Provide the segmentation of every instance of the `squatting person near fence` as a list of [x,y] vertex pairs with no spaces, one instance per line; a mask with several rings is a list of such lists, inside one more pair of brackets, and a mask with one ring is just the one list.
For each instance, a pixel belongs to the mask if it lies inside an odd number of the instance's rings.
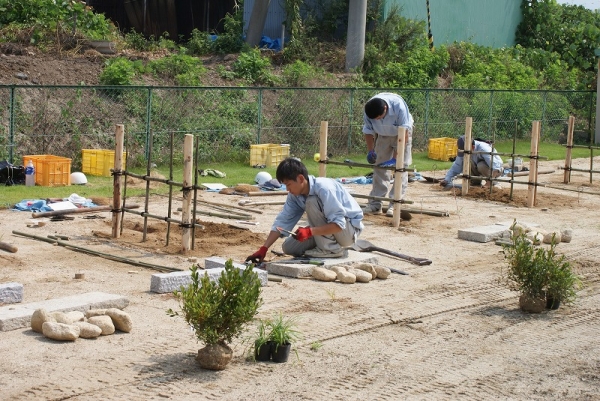
[[309,226],[297,228],[293,236],[288,236],[282,245],[283,252],[289,255],[322,258],[330,258],[341,257],[347,254],[346,248],[353,246],[364,227],[362,222],[363,213],[359,205],[342,184],[330,178],[309,176],[306,166],[296,158],[286,158],[277,166],[276,177],[278,181],[286,185],[288,192],[287,198],[282,210],[276,217],[269,234],[262,247],[245,260],[255,263],[259,263],[263,261],[269,248],[279,237],[285,236],[278,231],[278,227],[291,231],[306,211]]
[[[399,95],[391,93],[379,93],[373,97],[365,104],[363,117],[364,121],[363,130],[368,151],[367,160],[370,164],[375,164],[383,166],[396,166],[398,126],[406,128],[406,136],[404,156],[404,168],[408,168],[412,161],[412,136],[414,120],[404,99]],[[389,186],[391,175],[390,171],[381,169],[374,169],[373,176],[373,185],[370,196],[385,197],[394,192],[394,185],[390,190]],[[382,202],[378,200],[371,200],[363,210],[364,214],[380,214],[382,209]],[[403,172],[402,177],[402,184],[401,199],[405,198],[408,185],[408,172]],[[391,202],[385,215],[393,218],[393,206]]]
[[[490,153],[497,153],[493,146],[485,141],[474,139],[472,142],[472,152],[488,152],[486,153],[475,153],[471,155],[470,178],[471,185],[479,186],[485,177],[489,177],[496,178],[502,175],[503,171],[503,161],[499,155],[490,155]],[[465,137],[461,136],[457,140],[458,153],[451,167],[448,171],[445,177],[440,183],[441,186],[447,186],[455,177],[463,172],[464,153],[465,143]],[[498,188],[500,187],[499,183],[494,182],[494,186]]]

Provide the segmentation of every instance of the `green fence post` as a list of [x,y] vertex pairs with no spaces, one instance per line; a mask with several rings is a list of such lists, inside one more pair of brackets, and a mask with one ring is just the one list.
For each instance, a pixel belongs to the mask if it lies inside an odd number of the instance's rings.
[[257,131],[257,139],[256,144],[260,144],[260,140],[262,127],[262,88],[259,88],[258,95],[258,110]]
[[348,150],[352,149],[352,132],[353,114],[353,110],[354,94],[355,90],[354,89],[350,89],[349,109],[348,124],[349,125],[348,129],[348,133],[347,148]]
[[494,95],[494,91],[493,89],[490,93],[489,115],[488,118],[488,133],[487,135],[489,139],[490,135],[490,134],[492,130],[493,110]]
[[546,114],[547,95],[547,91],[544,91],[543,104],[541,120],[540,125],[540,136],[539,140],[541,141],[542,132],[545,125],[544,123]]
[[427,89],[426,90],[426,101],[425,105],[426,105],[425,113],[424,132],[425,144],[427,144],[429,139],[428,132],[429,113],[430,109],[430,95],[431,91]]
[[150,145],[151,147],[150,140],[151,118],[151,111],[152,91],[152,87],[148,87],[147,104],[146,113],[147,111],[146,122],[146,139],[145,152],[146,160],[149,160],[150,156]]
[[15,125],[14,116],[14,102],[15,86],[11,85],[10,89],[9,110],[9,162],[14,165],[14,156],[13,152],[15,144],[14,141],[14,123]]

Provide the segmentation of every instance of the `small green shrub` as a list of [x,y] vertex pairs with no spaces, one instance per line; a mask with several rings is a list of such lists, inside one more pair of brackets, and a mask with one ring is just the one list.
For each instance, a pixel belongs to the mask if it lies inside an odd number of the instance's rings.
[[101,73],[99,79],[100,83],[104,85],[130,85],[133,83],[133,79],[136,75],[136,68],[133,62],[123,57],[118,57],[107,61],[105,67]]
[[[192,284],[174,292],[179,301],[184,319],[192,328],[197,338],[205,344],[228,344],[241,335],[245,325],[253,319],[262,303],[261,295],[261,284],[257,274],[253,270],[253,266],[248,266],[242,271],[234,267],[231,258],[226,262],[224,270],[217,281],[212,281],[206,272],[201,277],[195,264],[191,269]],[[166,313],[171,316],[179,316],[179,313],[169,309]]]
[[179,85],[198,85],[201,81],[200,77],[206,73],[206,69],[203,65],[201,60],[193,56],[182,54],[175,54],[151,61],[148,65],[148,68],[158,76],[175,79]]
[[241,53],[238,59],[233,63],[232,68],[236,78],[242,79],[246,80],[249,84],[266,84],[271,85],[275,83],[276,77],[270,72],[271,64],[270,59],[261,55],[260,50],[256,49],[252,49]]
[[557,243],[553,240],[549,248],[540,247],[536,249],[526,236],[525,231],[513,234],[511,245],[503,245],[505,256],[509,266],[503,277],[508,283],[510,288],[519,292],[531,298],[546,298],[547,294],[567,304],[573,302],[576,296],[576,291],[580,284],[580,280],[571,269],[570,263],[566,260],[564,255],[557,255],[556,250]]
[[316,69],[308,64],[300,60],[296,60],[293,64],[288,65],[283,68],[283,75],[285,82],[289,86],[298,87],[302,87],[307,85],[309,81],[313,76],[317,75]]
[[208,54],[212,52],[213,45],[213,41],[210,35],[205,32],[202,32],[197,29],[193,29],[192,33],[190,38],[185,45],[189,54],[194,55],[204,55]]

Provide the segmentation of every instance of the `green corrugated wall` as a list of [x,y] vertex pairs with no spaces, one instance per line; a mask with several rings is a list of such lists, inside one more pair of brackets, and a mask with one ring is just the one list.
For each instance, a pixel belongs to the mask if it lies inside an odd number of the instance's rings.
[[[431,24],[434,45],[445,44],[462,41],[466,41],[496,48],[514,45],[516,28],[522,19],[520,7],[522,0],[429,0]],[[407,18],[427,21],[427,0],[386,0],[385,15],[389,12],[390,8],[395,4],[401,7],[401,15]]]

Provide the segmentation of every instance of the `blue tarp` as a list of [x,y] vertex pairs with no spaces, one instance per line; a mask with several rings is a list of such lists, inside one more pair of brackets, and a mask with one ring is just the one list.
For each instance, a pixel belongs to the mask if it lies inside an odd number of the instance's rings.
[[17,211],[26,211],[39,212],[52,211],[52,209],[47,205],[45,200],[35,199],[28,200],[23,200],[15,205],[12,210]]

